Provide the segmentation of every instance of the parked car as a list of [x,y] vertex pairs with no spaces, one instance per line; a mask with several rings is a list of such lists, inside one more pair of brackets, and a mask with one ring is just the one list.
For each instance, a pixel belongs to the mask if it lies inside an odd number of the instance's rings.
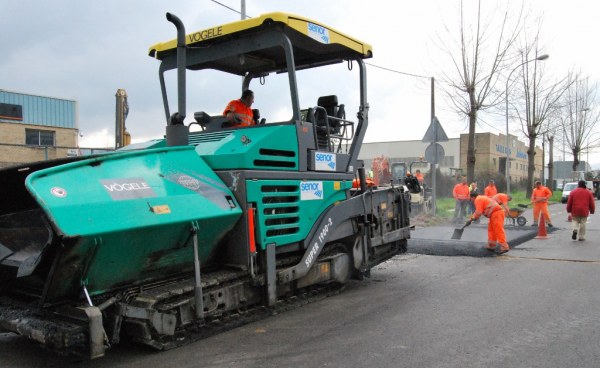
[[577,182],[569,182],[564,184],[562,194],[561,201],[562,203],[566,203],[568,199],[568,197],[571,191],[577,188],[578,184]]

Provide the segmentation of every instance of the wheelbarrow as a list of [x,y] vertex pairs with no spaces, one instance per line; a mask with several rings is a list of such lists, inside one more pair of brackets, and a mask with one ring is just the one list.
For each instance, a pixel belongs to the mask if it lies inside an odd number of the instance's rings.
[[523,216],[522,215],[524,211],[522,208],[510,208],[505,219],[506,224],[507,223],[512,223],[513,226],[523,226],[527,223],[527,219]]

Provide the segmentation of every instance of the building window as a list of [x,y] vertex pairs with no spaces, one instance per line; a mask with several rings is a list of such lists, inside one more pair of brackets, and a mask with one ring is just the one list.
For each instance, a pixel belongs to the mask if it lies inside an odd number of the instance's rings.
[[23,119],[22,105],[17,105],[4,103],[0,103],[0,119],[5,119],[22,121]]
[[42,130],[32,129],[26,129],[26,139],[25,144],[32,146],[55,146],[55,132],[53,131]]

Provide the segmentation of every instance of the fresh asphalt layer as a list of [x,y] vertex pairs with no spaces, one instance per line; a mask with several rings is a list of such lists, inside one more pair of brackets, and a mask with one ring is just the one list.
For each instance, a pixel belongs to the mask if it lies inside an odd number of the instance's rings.
[[[446,225],[417,228],[411,232],[411,239],[408,240],[408,253],[445,256],[466,256],[483,257],[496,256],[496,254],[483,248],[487,245],[487,219],[482,219],[479,224],[473,224],[465,228],[460,240],[451,239],[454,232],[455,228],[459,228],[463,225],[457,225],[457,227]],[[521,244],[538,236],[538,227],[532,227],[530,223],[520,226],[506,223],[505,228],[506,236],[508,244],[513,248]],[[546,234],[555,229],[556,228],[548,228]]]

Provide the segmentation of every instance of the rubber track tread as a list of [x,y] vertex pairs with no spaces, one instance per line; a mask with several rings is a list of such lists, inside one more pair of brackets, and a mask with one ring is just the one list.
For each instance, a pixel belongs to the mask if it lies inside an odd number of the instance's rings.
[[[152,347],[162,350],[168,350],[189,344],[218,334],[265,318],[298,308],[303,306],[338,294],[343,290],[344,286],[337,284],[330,284],[317,287],[313,287],[299,295],[295,295],[286,299],[280,300],[273,307],[258,306],[241,313],[231,314],[225,317],[193,326],[188,326],[185,330],[176,332],[174,336],[166,336],[151,342]],[[148,340],[144,342],[148,345]]]

